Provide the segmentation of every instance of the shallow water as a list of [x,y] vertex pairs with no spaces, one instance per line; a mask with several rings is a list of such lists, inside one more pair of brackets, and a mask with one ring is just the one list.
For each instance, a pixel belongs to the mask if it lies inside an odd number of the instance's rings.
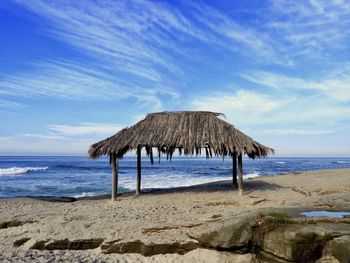
[[343,218],[346,216],[350,216],[350,212],[340,211],[334,212],[336,211],[308,211],[300,213],[300,214],[306,217],[321,217],[338,218]]
[[[60,196],[91,196],[111,193],[111,169],[108,158],[103,158],[96,160],[90,160],[85,157],[62,157],[23,156],[19,157],[0,157],[0,197],[31,196],[43,195]],[[232,180],[232,161],[229,157],[223,162],[221,158],[206,159],[202,158],[174,158],[171,163],[162,157],[160,164],[156,160],[152,167],[148,158],[142,158],[142,188],[165,188],[192,185],[221,180]],[[350,168],[350,158],[268,158],[255,160],[243,159],[244,179],[260,176],[272,175],[309,170],[344,168]],[[136,181],[136,157],[127,157],[120,160],[119,179],[119,192],[135,189]]]

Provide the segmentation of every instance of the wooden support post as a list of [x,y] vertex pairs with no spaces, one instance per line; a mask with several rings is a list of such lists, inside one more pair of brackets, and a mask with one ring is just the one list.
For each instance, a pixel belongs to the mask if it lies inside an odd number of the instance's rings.
[[142,149],[141,145],[138,145],[137,150],[137,180],[136,193],[138,196],[141,192],[141,147]]
[[153,149],[154,148],[150,147],[150,159],[152,166],[154,164],[153,153]]
[[111,155],[112,161],[112,201],[115,201],[117,196],[118,182],[118,171],[119,159],[117,159],[115,154],[113,154]]
[[242,156],[240,153],[238,156],[238,186],[239,196],[243,196],[243,175],[242,160]]
[[233,153],[232,156],[233,165],[232,176],[232,181],[234,186],[237,187],[238,183],[237,182],[237,153]]

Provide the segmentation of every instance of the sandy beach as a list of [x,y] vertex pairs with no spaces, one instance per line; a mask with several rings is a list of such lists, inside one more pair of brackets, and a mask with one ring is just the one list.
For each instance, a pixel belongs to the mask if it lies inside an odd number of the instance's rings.
[[[229,180],[190,187],[147,191],[139,197],[129,193],[118,196],[118,200],[113,202],[108,198],[86,199],[69,202],[47,201],[29,198],[0,199],[0,262],[7,262],[114,262],[255,262],[251,254],[235,255],[234,259],[229,251],[218,251],[199,246],[196,237],[227,222],[259,212],[277,209],[286,211],[298,217],[298,211],[315,210],[333,210],[350,211],[350,169],[312,171],[278,176],[259,177],[245,181],[244,196],[240,197]],[[109,250],[109,246],[116,243],[145,247],[144,252],[119,254]],[[44,246],[45,242],[54,242],[54,246]],[[150,251],[147,246],[157,244]]]

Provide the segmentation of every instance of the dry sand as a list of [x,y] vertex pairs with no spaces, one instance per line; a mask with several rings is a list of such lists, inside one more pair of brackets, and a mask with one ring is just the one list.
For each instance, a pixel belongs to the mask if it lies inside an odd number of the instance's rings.
[[[114,241],[132,241],[139,240],[146,244],[154,243],[161,244],[195,242],[190,237],[199,232],[213,227],[222,220],[246,215],[258,210],[273,208],[337,209],[350,211],[350,169],[339,169],[305,172],[298,174],[291,174],[280,176],[260,177],[245,181],[245,196],[239,197],[229,181],[207,184],[191,187],[149,192],[137,197],[132,194],[126,194],[119,196],[117,201],[113,202],[108,199],[94,200],[81,200],[74,202],[51,202],[27,198],[0,199],[0,223],[3,227],[0,231],[0,262],[57,262],[181,262],[231,262],[229,253],[205,249],[196,249],[184,255],[174,254],[157,255],[146,257],[139,254],[103,254],[100,247],[87,250],[56,250],[52,251],[44,250],[27,250],[39,240],[60,240],[103,239],[103,242]],[[5,228],[4,222],[27,222],[22,225]],[[20,247],[14,247],[14,242],[24,238],[31,238]],[[241,255],[236,257],[234,263],[246,260],[247,255]]]

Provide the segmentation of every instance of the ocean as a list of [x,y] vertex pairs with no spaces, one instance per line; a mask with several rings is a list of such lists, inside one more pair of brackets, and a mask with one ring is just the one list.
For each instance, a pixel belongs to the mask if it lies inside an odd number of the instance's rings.
[[[111,192],[111,169],[108,158],[101,158],[97,160],[90,160],[85,157],[73,156],[69,157],[55,156],[21,156],[12,157],[0,156],[0,197],[33,196],[60,196],[81,197],[107,194]],[[156,158],[153,167],[145,156],[142,160],[142,188],[166,188],[182,186],[187,186],[221,180],[232,180],[232,159],[226,158],[223,162],[222,158],[214,158],[210,159],[189,157],[174,157],[170,163],[163,157],[159,164]],[[291,172],[299,172],[309,170],[344,168],[350,168],[350,158],[311,158],[301,157],[299,158],[270,158],[253,160],[249,159],[243,159],[244,179],[261,176],[280,175]],[[134,190],[136,183],[136,157],[126,157],[119,162],[119,192]]]

